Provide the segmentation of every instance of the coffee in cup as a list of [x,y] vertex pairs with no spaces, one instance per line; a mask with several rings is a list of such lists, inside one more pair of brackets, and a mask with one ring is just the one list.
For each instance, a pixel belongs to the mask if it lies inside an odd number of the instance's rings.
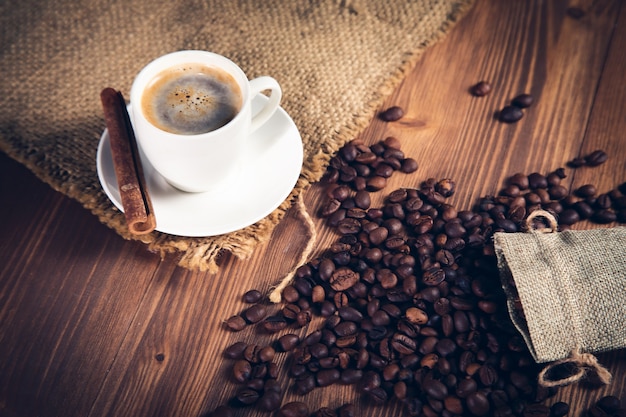
[[[241,169],[244,155],[253,159],[256,155],[247,155],[247,144],[253,132],[265,124],[279,107],[282,91],[277,81],[270,76],[262,76],[249,80],[241,68],[228,58],[208,51],[186,50],[164,55],[151,62],[142,69],[133,82],[130,95],[130,112],[138,145],[156,171],[171,185],[183,191],[192,192],[214,191],[226,185]],[[253,111],[251,100],[264,92],[269,93]]]
[[145,89],[141,101],[142,110],[148,121],[160,129],[174,134],[191,135],[205,133],[218,129],[232,120],[240,110],[242,105],[242,93],[234,77],[222,69],[195,63],[187,63],[169,68],[157,74]]

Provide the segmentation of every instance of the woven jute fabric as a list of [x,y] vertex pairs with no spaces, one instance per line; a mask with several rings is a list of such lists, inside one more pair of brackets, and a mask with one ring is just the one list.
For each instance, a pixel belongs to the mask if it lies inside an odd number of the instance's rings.
[[[493,237],[504,289],[507,294],[509,312],[514,323],[525,339],[536,362],[549,362],[565,358],[573,352],[587,352],[594,353],[626,347],[626,228],[614,228],[546,233],[533,231],[526,233],[496,233]],[[520,303],[524,313],[519,309]]]
[[[55,189],[77,200],[126,239],[142,239],[153,251],[180,252],[180,264],[184,267],[215,270],[217,256],[224,249],[243,259],[249,256],[257,244],[266,240],[291,203],[308,185],[320,179],[331,155],[362,131],[377,109],[428,46],[440,39],[471,6],[474,0],[321,0],[244,0],[240,1],[190,0],[22,0],[0,4],[0,74],[0,149],[22,163]],[[293,119],[302,135],[305,158],[300,178],[290,197],[271,215],[254,225],[227,235],[205,238],[176,237],[157,232],[139,238],[128,235],[122,214],[116,210],[101,189],[96,172],[96,150],[104,125],[99,93],[105,87],[117,88],[127,97],[134,77],[148,62],[163,54],[184,49],[210,50],[235,60],[250,78],[269,74],[278,80],[284,91],[282,106]]]

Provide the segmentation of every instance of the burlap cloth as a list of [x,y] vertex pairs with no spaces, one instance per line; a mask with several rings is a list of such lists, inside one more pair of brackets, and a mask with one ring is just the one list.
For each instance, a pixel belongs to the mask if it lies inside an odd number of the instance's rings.
[[251,78],[269,74],[279,81],[284,91],[283,107],[294,120],[303,138],[305,160],[300,178],[291,196],[271,215],[254,225],[237,232],[211,238],[185,238],[155,232],[141,238],[151,249],[162,253],[180,252],[180,264],[185,267],[216,270],[216,257],[225,249],[245,259],[258,243],[266,240],[293,200],[311,183],[320,179],[330,156],[365,127],[383,101],[399,83],[427,47],[442,37],[469,8],[474,0],[331,0],[317,1],[245,0],[241,1],[187,0],[22,0],[0,3],[0,74],[0,149],[22,163],[55,189],[77,200],[125,238],[130,239],[122,214],[116,210],[101,189],[96,172],[96,150],[104,125],[99,94],[104,87],[115,87],[128,97],[133,78],[144,65],[162,54],[183,49],[203,49],[223,54],[238,63]]
[[626,347],[626,228],[617,227],[608,229],[555,231],[544,233],[532,230],[526,233],[496,233],[493,238],[504,288],[507,295],[508,307],[513,322],[524,338],[535,360],[540,363],[560,360],[573,353],[577,355],[583,352],[596,353]]

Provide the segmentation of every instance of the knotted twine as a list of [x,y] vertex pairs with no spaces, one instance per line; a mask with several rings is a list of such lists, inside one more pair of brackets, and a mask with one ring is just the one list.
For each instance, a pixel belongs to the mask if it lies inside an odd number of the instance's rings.
[[[539,363],[551,362],[539,375],[539,384],[548,387],[565,385],[577,382],[591,372],[595,373],[600,381],[605,384],[610,383],[611,375],[592,354],[626,347],[626,228],[621,227],[579,231],[570,230],[557,233],[557,221],[549,212],[539,210],[528,215],[526,233],[495,233],[494,243],[509,313],[514,324],[523,337],[534,359]],[[568,377],[552,379],[551,375],[556,368],[564,365],[574,366],[574,371]],[[535,228],[532,223],[539,217],[547,219],[549,228]]]

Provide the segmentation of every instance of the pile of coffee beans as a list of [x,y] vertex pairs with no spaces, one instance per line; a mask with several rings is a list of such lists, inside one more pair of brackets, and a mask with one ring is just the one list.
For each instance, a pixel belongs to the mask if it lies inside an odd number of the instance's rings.
[[[626,183],[600,195],[593,185],[585,185],[572,194],[560,183],[567,176],[564,167],[548,173],[514,174],[498,194],[481,198],[472,210],[459,210],[447,202],[456,190],[455,180],[427,178],[416,188],[400,188],[388,194],[381,208],[371,207],[370,191],[380,190],[385,184],[369,185],[372,178],[386,178],[395,171],[414,172],[418,164],[404,156],[396,139],[388,138],[370,147],[357,140],[346,145],[332,160],[326,176],[328,199],[320,213],[340,236],[326,252],[297,269],[293,282],[283,290],[283,304],[273,311],[257,290],[248,291],[243,298],[252,305],[226,322],[227,328],[237,331],[254,324],[277,339],[265,347],[238,342],[229,347],[224,355],[232,361],[232,380],[241,386],[229,405],[215,410],[213,416],[228,416],[232,407],[253,407],[282,416],[354,416],[352,403],[336,409],[324,407],[314,411],[299,401],[281,405],[286,388],[278,386],[278,355],[288,355],[284,363],[294,392],[303,396],[318,388],[334,384],[355,385],[367,404],[402,403],[407,416],[487,416],[565,415],[569,411],[566,403],[549,408],[541,403],[557,391],[536,385],[539,366],[535,364],[524,342],[509,320],[492,242],[494,232],[519,232],[528,214],[539,208],[552,212],[558,219],[561,230],[583,219],[604,223],[626,220]],[[314,318],[321,319],[322,325],[308,331]],[[293,329],[307,328],[308,333],[302,338]]]
[[621,406],[621,399],[615,396],[610,395],[600,398],[588,411],[586,416],[593,417],[622,417],[626,416],[626,409]]

